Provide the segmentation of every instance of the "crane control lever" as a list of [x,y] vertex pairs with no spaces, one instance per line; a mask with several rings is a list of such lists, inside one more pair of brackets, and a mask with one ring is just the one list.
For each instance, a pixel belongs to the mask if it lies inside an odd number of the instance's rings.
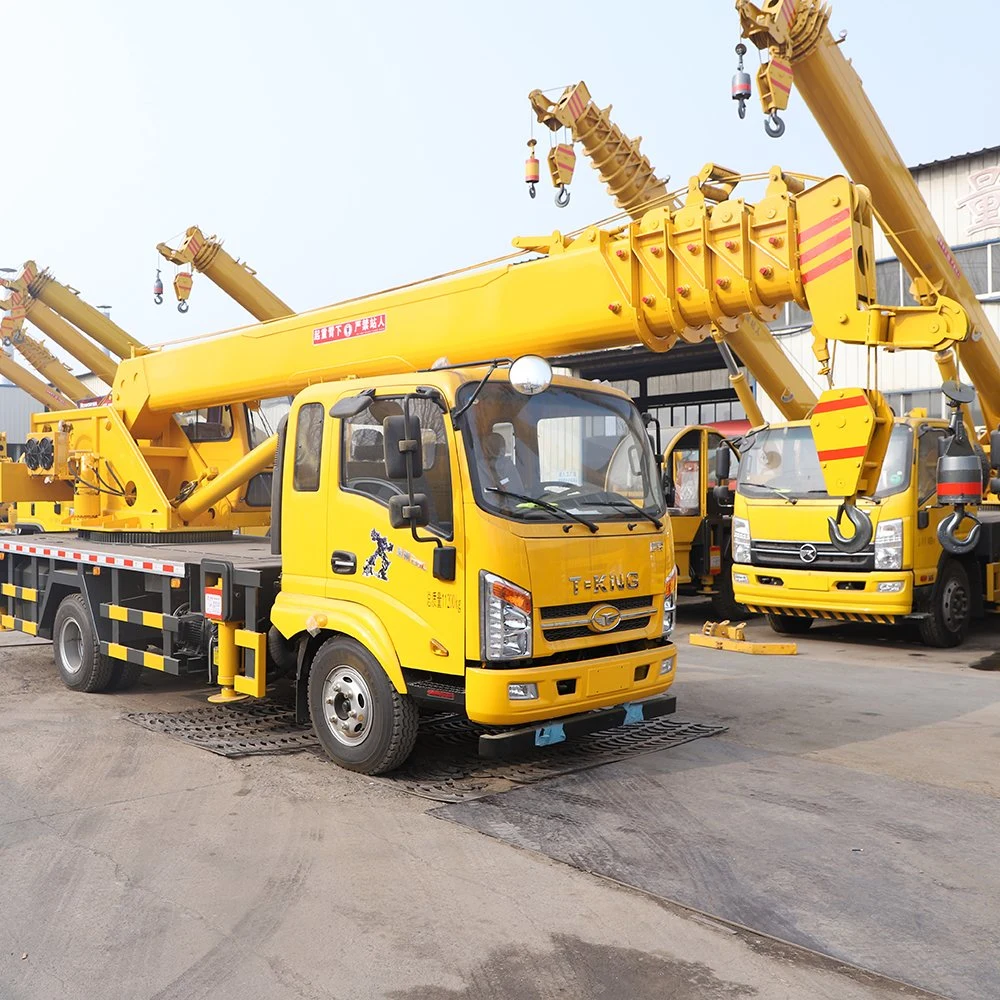
[[[967,504],[975,506],[981,503],[984,486],[983,461],[980,453],[970,440],[966,430],[962,407],[974,401],[976,394],[973,388],[956,381],[947,381],[942,387],[950,410],[950,438],[937,463],[937,500],[940,505],[955,507],[954,511],[939,523],[937,535],[943,549],[953,555],[964,555],[973,551],[978,544],[982,525],[978,518],[966,509]],[[961,527],[966,520],[972,524],[965,538],[958,537]]]

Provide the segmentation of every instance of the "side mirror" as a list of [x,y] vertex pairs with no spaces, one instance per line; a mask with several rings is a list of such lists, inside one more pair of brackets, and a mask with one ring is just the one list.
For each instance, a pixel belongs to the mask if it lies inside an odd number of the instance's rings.
[[331,417],[345,419],[356,416],[369,408],[373,401],[373,396],[365,393],[355,396],[342,398],[331,407],[329,412]]
[[993,431],[990,436],[990,460],[991,468],[995,470],[1000,470],[1000,431]]
[[669,472],[664,470],[662,476],[662,487],[667,507],[674,507],[675,495],[675,485]]
[[384,457],[388,478],[395,480],[403,480],[407,478],[407,461],[409,456],[413,478],[419,478],[423,473],[421,428],[419,418],[411,414],[408,421],[404,415],[397,415],[386,417],[383,422]]
[[427,494],[420,493],[413,495],[412,499],[405,495],[398,495],[390,498],[388,508],[390,525],[394,528],[419,527],[426,527],[429,522],[429,508]]
[[720,444],[715,453],[715,476],[718,484],[728,484],[731,477],[731,464],[732,454],[729,447]]
[[722,506],[731,506],[734,502],[734,491],[727,485],[719,484],[713,487],[713,494],[716,501]]

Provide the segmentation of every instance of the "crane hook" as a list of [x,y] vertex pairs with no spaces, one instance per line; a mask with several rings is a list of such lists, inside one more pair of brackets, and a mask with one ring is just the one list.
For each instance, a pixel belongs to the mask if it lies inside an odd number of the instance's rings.
[[[853,503],[849,504],[845,501],[838,509],[836,519],[828,517],[829,536],[834,546],[840,551],[850,554],[860,552],[870,543],[873,536],[873,529],[871,521],[867,514],[856,507]],[[854,528],[854,534],[849,537],[842,534],[839,527],[844,514]]]
[[776,111],[772,111],[768,117],[764,121],[765,132],[772,138],[780,138],[785,132],[786,127],[784,122],[780,117]]
[[[937,537],[943,549],[953,555],[964,555],[972,552],[977,546],[981,532],[982,524],[976,517],[966,511],[962,505],[940,522],[937,531]],[[956,536],[964,520],[973,522],[972,526],[967,537],[963,540]]]
[[752,81],[750,75],[745,71],[743,58],[747,52],[746,46],[742,42],[737,45],[735,50],[738,56],[738,68],[733,77],[731,93],[732,99],[738,101],[738,113],[741,120],[746,117],[746,103],[752,93]]
[[529,183],[528,192],[529,190],[529,195],[533,200],[536,196],[536,187],[535,183]]
[[555,196],[555,204],[561,208],[568,206],[570,199],[570,193],[565,185],[560,185]]
[[180,300],[177,305],[177,311],[183,314],[188,311],[189,307],[187,300]]
[[158,305],[163,303],[163,283],[161,277],[161,273],[160,269],[157,269],[153,287],[154,297],[154,302]]

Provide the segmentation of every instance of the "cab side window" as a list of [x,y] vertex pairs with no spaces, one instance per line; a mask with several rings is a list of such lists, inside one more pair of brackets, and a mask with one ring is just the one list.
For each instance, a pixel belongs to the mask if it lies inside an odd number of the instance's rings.
[[302,406],[299,411],[296,425],[295,456],[293,475],[293,488],[299,492],[315,492],[319,491],[325,414],[324,405],[319,403],[309,403]]
[[939,442],[945,437],[945,432],[940,429],[928,429],[919,438],[917,463],[918,467],[918,503],[923,504],[936,492],[937,480],[937,464],[939,456]]
[[[346,491],[362,494],[387,507],[391,497],[405,494],[407,489],[406,479],[395,480],[389,477],[385,466],[382,422],[386,416],[403,414],[402,398],[379,397],[367,410],[342,422],[343,428],[341,446],[341,486]],[[430,528],[449,538],[453,530],[453,518],[450,456],[443,414],[436,402],[428,399],[410,399],[409,411],[420,419],[423,474],[414,481],[414,492],[426,494],[429,506]]]

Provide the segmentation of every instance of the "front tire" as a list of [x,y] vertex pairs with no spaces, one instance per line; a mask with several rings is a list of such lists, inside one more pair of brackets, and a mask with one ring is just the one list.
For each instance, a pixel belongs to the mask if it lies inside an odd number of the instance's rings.
[[745,607],[737,603],[734,597],[733,578],[732,580],[733,566],[731,560],[723,559],[721,570],[715,581],[714,587],[716,592],[710,598],[711,613],[717,621],[726,620],[733,621],[744,618],[747,612]]
[[934,589],[930,611],[930,617],[920,622],[919,629],[920,637],[926,645],[936,648],[950,648],[960,645],[967,636],[971,622],[971,588],[967,572],[962,564],[950,559],[944,565]]
[[53,627],[53,648],[55,662],[65,685],[72,690],[90,693],[105,691],[112,681],[114,663],[110,659],[101,655],[100,646],[90,609],[82,595],[74,594],[62,600],[56,614]]
[[772,613],[768,613],[767,617],[769,625],[774,632],[785,635],[803,635],[811,629],[814,621],[813,617],[804,617]]
[[347,769],[367,774],[383,774],[402,765],[411,753],[417,737],[418,708],[410,698],[397,692],[376,658],[362,645],[346,637],[328,639],[318,650],[311,666],[308,691],[310,714],[315,731],[325,751],[334,762]]

